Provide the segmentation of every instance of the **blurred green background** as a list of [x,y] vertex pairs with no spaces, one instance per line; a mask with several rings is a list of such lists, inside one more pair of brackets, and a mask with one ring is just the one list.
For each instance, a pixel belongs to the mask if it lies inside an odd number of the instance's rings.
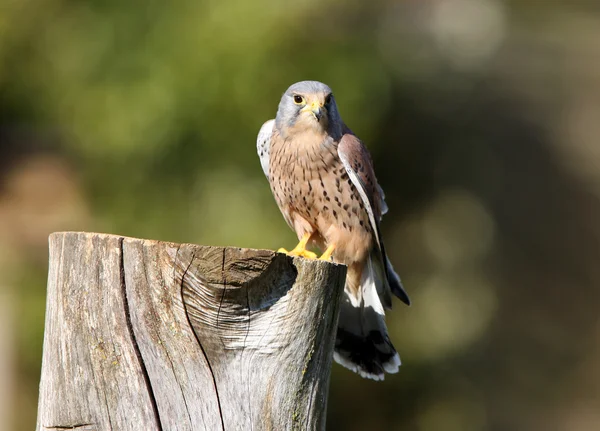
[[600,418],[600,3],[593,1],[408,0],[342,1],[143,1],[3,0],[0,4],[0,422],[4,431],[34,429],[43,335],[48,233],[60,230],[88,230],[181,242],[261,248],[293,247],[295,239],[277,209],[255,153],[255,137],[262,123],[274,116],[281,94],[293,82],[306,79],[323,80],[334,89],[343,118],[369,147],[390,208],[382,227],[388,251],[414,303],[409,309],[397,300],[387,322],[403,361],[400,373],[380,383],[365,380],[334,364],[327,421],[329,430],[599,430]]

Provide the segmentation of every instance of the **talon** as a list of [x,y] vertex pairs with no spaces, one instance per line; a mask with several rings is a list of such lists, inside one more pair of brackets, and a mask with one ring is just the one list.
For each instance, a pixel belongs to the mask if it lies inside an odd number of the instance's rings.
[[317,258],[317,254],[308,250],[302,250],[300,251],[292,251],[288,253],[288,255],[295,256],[299,256],[311,259],[315,259]]
[[284,248],[280,248],[276,251],[279,253],[283,253],[288,254],[289,252]]
[[333,252],[335,248],[335,244],[331,244],[326,250],[319,258],[321,260],[327,260],[327,261],[331,260]]

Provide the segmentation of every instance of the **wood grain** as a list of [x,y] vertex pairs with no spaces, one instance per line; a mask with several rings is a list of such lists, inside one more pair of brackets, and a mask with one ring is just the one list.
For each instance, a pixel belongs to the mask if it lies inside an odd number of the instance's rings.
[[347,268],[332,263],[291,257],[271,251],[178,244],[101,234],[72,232],[51,234],[46,322],[37,430],[255,430],[324,429],[330,371],[341,296]]

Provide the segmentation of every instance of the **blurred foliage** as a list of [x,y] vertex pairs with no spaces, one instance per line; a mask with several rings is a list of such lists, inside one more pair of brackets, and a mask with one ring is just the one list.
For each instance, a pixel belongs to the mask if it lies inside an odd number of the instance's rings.
[[350,430],[597,430],[600,426],[599,270],[600,122],[600,9],[596,2],[470,0],[289,2],[232,0],[195,2],[31,0],[0,2],[0,298],[0,421],[6,429],[31,430],[35,420],[43,328],[48,233],[58,230],[94,230],[170,241],[275,248],[295,242],[272,198],[255,153],[255,136],[263,121],[273,117],[282,92],[293,82],[313,78],[328,83],[335,91],[343,118],[369,146],[391,210],[382,223],[387,246],[415,304],[409,309],[397,303],[388,318],[391,334],[405,365],[382,384],[364,380],[336,365],[333,370],[327,428]]

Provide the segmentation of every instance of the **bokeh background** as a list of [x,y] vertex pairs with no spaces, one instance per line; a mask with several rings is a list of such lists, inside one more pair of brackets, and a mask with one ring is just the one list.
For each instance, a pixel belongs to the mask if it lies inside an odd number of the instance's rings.
[[3,430],[34,429],[43,335],[48,233],[60,230],[89,230],[180,242],[265,248],[293,245],[295,239],[276,207],[256,156],[254,139],[263,121],[273,117],[281,94],[293,82],[310,78],[324,81],[334,89],[343,118],[369,147],[390,208],[382,227],[390,255],[414,303],[409,309],[397,301],[387,321],[403,362],[400,373],[380,383],[364,380],[335,364],[333,371],[328,414],[329,430],[599,430],[600,421],[600,2],[513,0],[295,1],[264,0],[182,1],[5,0],[0,3],[0,423]]

